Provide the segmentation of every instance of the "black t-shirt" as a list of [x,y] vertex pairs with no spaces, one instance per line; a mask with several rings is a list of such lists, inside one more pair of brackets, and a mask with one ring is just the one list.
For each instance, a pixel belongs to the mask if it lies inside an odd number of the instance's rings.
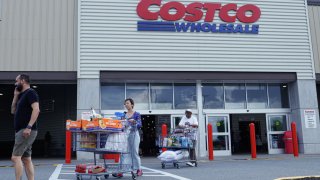
[[[31,117],[32,111],[33,110],[31,106],[33,103],[38,102],[39,102],[39,97],[36,91],[30,88],[19,94],[18,99],[16,106],[16,110],[14,116],[14,127],[16,132],[27,127]],[[32,130],[37,130],[37,123],[36,121],[32,127]]]

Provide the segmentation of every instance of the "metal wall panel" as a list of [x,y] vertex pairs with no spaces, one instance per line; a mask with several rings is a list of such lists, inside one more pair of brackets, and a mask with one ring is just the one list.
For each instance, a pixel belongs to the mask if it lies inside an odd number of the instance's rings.
[[0,31],[0,71],[77,71],[77,65],[75,55],[76,45],[75,40],[76,28],[75,23],[77,6],[75,0],[2,0],[0,14],[1,12]]
[[308,6],[309,17],[311,36],[312,44],[314,61],[315,63],[315,69],[316,73],[320,73],[320,6]]
[[[245,4],[249,3],[258,5],[262,11],[262,16],[256,24],[260,24],[260,31],[259,35],[245,34],[190,33],[154,32],[145,32],[137,31],[137,21],[141,20],[136,13],[137,0],[81,0],[79,4],[79,21],[78,25],[79,31],[78,78],[99,78],[99,71],[104,70],[158,71],[205,71],[270,72],[296,72],[298,79],[314,79],[313,63],[310,45],[306,0],[255,0],[223,1],[205,0],[201,2],[213,2]],[[195,0],[185,0],[180,2],[187,4]],[[215,23],[221,23],[219,18],[215,16]]]

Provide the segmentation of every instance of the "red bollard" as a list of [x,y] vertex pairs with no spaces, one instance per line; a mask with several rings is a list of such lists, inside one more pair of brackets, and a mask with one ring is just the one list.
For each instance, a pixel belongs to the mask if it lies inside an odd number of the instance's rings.
[[254,123],[250,123],[249,128],[250,126],[250,134],[251,150],[251,155],[254,160],[257,156],[256,153],[256,142],[255,131],[255,127]]
[[[168,125],[164,124],[162,126],[162,136],[161,140],[163,141],[163,139],[167,137],[167,126]],[[167,149],[166,148],[162,148],[162,152],[165,152]]]
[[296,128],[296,124],[297,123],[293,122],[291,124],[292,135],[293,145],[293,151],[294,157],[298,157],[299,156],[298,149],[298,141]]
[[65,148],[66,146],[65,155],[65,162],[66,164],[70,164],[71,162],[71,131],[67,130],[66,133],[66,143]]
[[208,153],[209,159],[210,161],[214,160],[213,143],[212,126],[210,123],[207,125],[208,131]]

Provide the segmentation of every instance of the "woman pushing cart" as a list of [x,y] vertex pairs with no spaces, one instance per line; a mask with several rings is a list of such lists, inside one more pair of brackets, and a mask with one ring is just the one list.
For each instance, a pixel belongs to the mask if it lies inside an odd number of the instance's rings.
[[[127,110],[125,114],[125,119],[126,123],[125,132],[127,133],[128,139],[128,153],[126,154],[121,154],[120,159],[120,163],[125,164],[132,164],[132,169],[138,171],[136,172],[137,176],[142,176],[143,174],[141,167],[141,160],[139,156],[139,151],[140,137],[138,129],[142,127],[141,117],[140,113],[133,110],[134,106],[134,102],[133,99],[129,98],[124,101],[124,105]],[[123,177],[123,173],[119,173],[117,174],[113,174],[114,177]]]

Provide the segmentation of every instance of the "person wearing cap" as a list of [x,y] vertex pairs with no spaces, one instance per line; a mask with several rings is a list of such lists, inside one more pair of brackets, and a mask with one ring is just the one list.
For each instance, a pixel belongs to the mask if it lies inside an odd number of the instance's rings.
[[185,117],[184,115],[179,123],[179,127],[184,128],[191,126],[195,128],[199,127],[198,126],[198,122],[196,117],[192,116],[192,111],[190,109],[186,109],[185,112]]
[[[194,128],[198,128],[198,121],[196,117],[194,116],[192,116],[192,111],[190,109],[186,109],[185,112],[185,116],[183,116],[179,123],[179,127],[182,128],[190,128],[190,127]],[[196,158],[195,149],[196,148],[192,148],[189,152],[189,155],[191,162],[189,162],[185,163],[190,166],[195,166],[195,163],[192,162],[196,161]],[[196,137],[193,141],[192,139],[193,145],[195,147],[196,145]]]

